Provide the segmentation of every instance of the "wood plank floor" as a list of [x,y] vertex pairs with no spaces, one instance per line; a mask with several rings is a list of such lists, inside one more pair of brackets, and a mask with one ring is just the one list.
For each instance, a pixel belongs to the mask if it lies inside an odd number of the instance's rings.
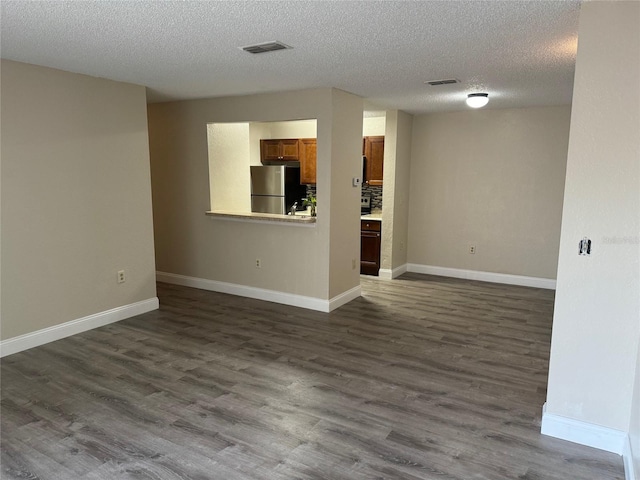
[[160,310],[3,358],[2,362],[1,453],[2,479],[302,479],[449,479],[604,480],[625,478],[620,456],[539,435],[541,407],[545,399],[553,301],[552,291],[407,274],[392,282],[362,277],[363,296],[330,314],[159,283]]

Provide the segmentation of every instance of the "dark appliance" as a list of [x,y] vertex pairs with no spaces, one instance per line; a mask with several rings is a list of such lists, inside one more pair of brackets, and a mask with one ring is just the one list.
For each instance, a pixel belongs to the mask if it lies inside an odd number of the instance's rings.
[[362,197],[361,195],[361,215],[370,214],[371,212],[371,197],[367,195],[363,195]]

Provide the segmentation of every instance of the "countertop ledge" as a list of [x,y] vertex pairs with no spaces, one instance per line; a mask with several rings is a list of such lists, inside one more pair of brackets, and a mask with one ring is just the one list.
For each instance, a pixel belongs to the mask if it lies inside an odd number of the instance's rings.
[[208,211],[207,211],[205,215],[220,218],[225,218],[250,221],[255,220],[271,222],[278,222],[294,224],[315,224],[317,217],[313,217],[302,214],[293,216],[289,215],[248,212],[209,211]]

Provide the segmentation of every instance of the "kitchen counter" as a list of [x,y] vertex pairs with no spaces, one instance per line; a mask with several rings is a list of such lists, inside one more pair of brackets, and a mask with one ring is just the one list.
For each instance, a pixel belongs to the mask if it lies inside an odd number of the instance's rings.
[[[275,214],[248,212],[233,212],[216,210],[206,212],[207,216],[240,220],[258,220],[272,222],[279,222],[299,224],[315,224],[317,217],[311,217],[309,210],[298,211],[295,216]],[[370,214],[361,215],[361,220],[375,221],[382,222],[382,212],[374,212]]]
[[207,211],[205,215],[217,218],[222,218],[240,220],[255,220],[271,222],[280,222],[292,224],[316,224],[316,217],[312,217],[305,211],[297,212],[296,216],[275,214],[248,212],[239,212],[217,211]]

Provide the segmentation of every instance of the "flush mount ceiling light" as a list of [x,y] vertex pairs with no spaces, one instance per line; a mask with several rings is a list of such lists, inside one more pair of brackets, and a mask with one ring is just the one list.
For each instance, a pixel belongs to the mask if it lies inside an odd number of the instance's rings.
[[466,101],[467,105],[472,108],[480,108],[486,105],[489,101],[488,97],[488,93],[472,93],[468,95]]

